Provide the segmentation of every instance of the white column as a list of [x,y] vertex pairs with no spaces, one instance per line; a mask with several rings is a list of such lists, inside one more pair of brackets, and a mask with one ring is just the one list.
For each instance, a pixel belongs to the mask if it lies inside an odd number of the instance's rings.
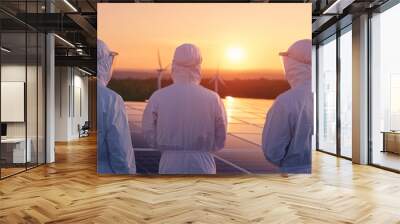
[[47,65],[46,70],[46,103],[46,145],[46,163],[51,163],[55,161],[55,146],[54,142],[55,128],[55,49],[54,34],[47,34],[46,39],[46,50],[47,48],[46,57],[46,61]]
[[[55,146],[54,142],[55,130],[55,43],[54,34],[50,33],[46,35],[46,163],[50,163],[55,162]],[[51,13],[49,12],[54,12],[54,6],[52,1],[46,1],[46,12]]]
[[361,164],[368,164],[368,15],[364,14],[357,18],[353,19],[352,30],[352,65],[353,74],[352,87],[352,93],[353,97],[352,104],[352,159],[354,163]]

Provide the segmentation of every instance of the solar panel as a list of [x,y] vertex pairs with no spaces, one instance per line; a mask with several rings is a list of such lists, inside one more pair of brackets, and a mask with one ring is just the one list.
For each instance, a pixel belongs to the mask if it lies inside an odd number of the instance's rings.
[[142,174],[158,174],[159,160],[160,162],[161,153],[158,151],[135,151],[135,156],[137,171],[137,173]]
[[[273,166],[265,160],[261,146],[262,130],[265,120],[266,112],[272,104],[273,100],[245,99],[241,99],[235,98],[233,103],[228,103],[225,101],[228,117],[228,133],[225,148],[215,153],[215,157],[217,174],[230,174],[257,173],[268,173],[273,172]],[[149,148],[143,136],[141,129],[141,124],[142,114],[146,105],[146,102],[126,102],[126,107],[129,121],[132,133],[133,144],[135,148]],[[138,173],[145,174],[157,174],[161,153],[158,151],[135,151],[136,160]]]

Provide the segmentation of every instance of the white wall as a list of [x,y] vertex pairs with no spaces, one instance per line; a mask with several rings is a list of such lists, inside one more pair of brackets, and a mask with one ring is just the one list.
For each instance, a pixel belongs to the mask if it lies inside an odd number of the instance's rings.
[[54,112],[55,118],[55,141],[67,141],[69,138],[69,126],[68,122],[69,112],[69,94],[68,96],[70,80],[69,72],[69,68],[65,67],[56,67],[55,70],[55,114]]
[[83,125],[85,121],[88,121],[88,78],[84,76],[80,71],[75,68],[69,67],[56,67],[56,76],[55,109],[55,122],[56,126],[55,141],[69,141],[79,138],[78,125]]
[[78,130],[77,128],[78,124],[83,125],[85,121],[88,121],[88,78],[86,77],[81,76],[80,72],[79,75],[75,75],[74,78],[74,96],[75,104],[74,109],[75,111],[74,116],[72,120],[72,127],[74,127],[72,130],[72,134],[73,136],[77,136],[79,135]]
[[[12,64],[6,65],[6,64],[1,66],[1,81],[11,81],[26,82],[25,78],[26,72],[26,68],[24,63],[24,65]],[[8,122],[7,125],[7,136],[10,137],[25,137],[25,122]],[[28,72],[34,68],[32,66],[28,66]],[[28,97],[33,95],[33,93],[27,93]],[[1,108],[1,110],[7,110],[7,108]],[[34,96],[36,97],[36,92]]]

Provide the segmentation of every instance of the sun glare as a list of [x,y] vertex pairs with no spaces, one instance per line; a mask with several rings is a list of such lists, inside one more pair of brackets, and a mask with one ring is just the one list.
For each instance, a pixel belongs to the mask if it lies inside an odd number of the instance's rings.
[[241,61],[244,57],[244,52],[242,48],[236,47],[230,47],[232,48],[228,48],[226,53],[229,60],[229,61],[234,62],[236,63]]
[[225,99],[229,102],[233,102],[234,101],[234,97],[230,96],[226,96],[226,98]]

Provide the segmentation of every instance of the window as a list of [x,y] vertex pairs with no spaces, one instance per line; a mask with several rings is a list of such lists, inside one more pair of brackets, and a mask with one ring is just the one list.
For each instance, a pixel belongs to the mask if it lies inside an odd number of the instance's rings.
[[370,153],[370,159],[373,164],[397,170],[400,170],[400,103],[399,99],[400,95],[400,66],[398,54],[400,51],[399,39],[400,41],[400,34],[396,28],[400,19],[400,6],[399,4],[379,14],[375,14],[371,19],[371,53],[371,84],[370,113],[370,121],[371,119],[370,132],[372,147]]
[[319,45],[318,52],[318,100],[318,145],[318,149],[324,151],[332,153],[336,153],[336,136],[337,131],[336,126],[336,89],[337,76],[336,69],[336,36],[333,36],[323,43]]
[[345,157],[352,158],[352,37],[351,26],[350,26],[343,30],[339,40],[340,42],[340,107],[340,154]]
[[[1,85],[0,86],[1,94],[0,103],[2,133],[2,137],[0,147],[0,178],[4,178],[11,175],[18,173],[45,163],[45,64],[45,35],[21,22],[19,22],[5,14],[0,13],[0,17],[8,19],[9,23],[2,23],[0,30],[0,42],[1,50],[0,65],[1,69],[0,78]],[[39,1],[33,2],[18,2],[18,13],[35,13],[41,10]],[[7,4],[15,5],[16,2],[1,2],[0,5]]]

